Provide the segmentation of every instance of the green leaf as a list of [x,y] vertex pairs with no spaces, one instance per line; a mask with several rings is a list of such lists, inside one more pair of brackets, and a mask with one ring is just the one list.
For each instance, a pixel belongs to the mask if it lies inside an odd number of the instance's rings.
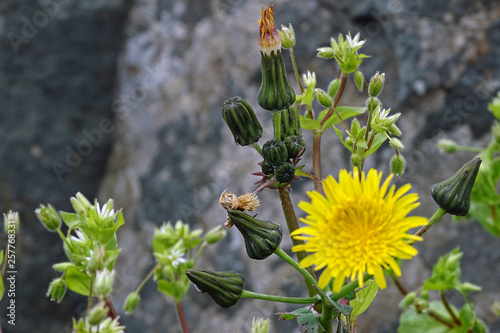
[[301,177],[307,177],[313,179],[315,179],[315,177],[309,173],[302,170],[305,166],[304,165],[299,167],[295,169],[295,175]]
[[364,157],[366,157],[370,155],[376,151],[387,139],[387,136],[382,133],[377,133],[371,145],[370,149],[364,152]]
[[476,316],[472,307],[470,303],[466,303],[461,309],[458,317],[462,325],[461,326],[461,332],[465,333],[470,329],[474,327],[476,320]]
[[74,213],[71,213],[60,211],[59,214],[63,221],[69,229],[70,228],[71,228],[77,224],[81,221],[79,215]]
[[61,272],[67,271],[66,270],[70,267],[75,267],[75,264],[74,264],[70,262],[61,262],[63,263],[59,263],[55,264],[52,266],[54,270]]
[[[423,333],[421,332],[430,333],[460,333],[460,328],[450,328],[426,313],[419,312],[413,308],[404,312],[400,317],[400,325],[398,328],[398,333]],[[429,302],[429,309],[441,318],[451,323],[452,319],[442,302],[437,301]]]
[[374,280],[370,280],[368,285],[356,293],[356,298],[349,303],[352,307],[351,318],[352,321],[355,321],[357,316],[358,316],[366,310],[373,301],[378,291],[378,285]]
[[298,317],[299,316],[307,314],[311,312],[311,310],[310,306],[308,306],[300,308],[288,313],[277,313],[280,314],[280,318],[278,319],[288,320],[292,320]]
[[299,327],[298,332],[303,333],[313,333],[322,332],[324,331],[321,326],[320,323],[320,317],[317,315],[311,312],[310,312],[306,314],[298,317],[297,320]]
[[2,264],[4,259],[4,250],[1,250],[0,253],[0,264]]
[[316,130],[321,128],[321,125],[319,121],[313,119],[307,118],[302,115],[299,115],[300,119],[300,124],[303,129],[308,130]]
[[460,259],[464,253],[459,252],[459,247],[442,256],[434,266],[431,277],[424,282],[423,286],[424,290],[431,290],[446,291],[460,287],[461,283],[460,282],[461,273],[460,266]]
[[4,286],[3,279],[0,279],[0,301],[2,300],[4,293]]
[[335,127],[333,127],[333,128],[335,132],[339,138],[342,144],[352,153],[354,153],[354,151],[352,147],[345,143],[344,139],[343,138],[341,130]]
[[[367,107],[361,107],[341,106],[337,106],[335,109],[342,120],[345,120],[354,116],[362,114],[367,111]],[[321,128],[323,131],[332,126],[338,125],[341,121],[338,116],[334,112],[328,119]],[[318,118],[318,122],[321,123],[328,112],[329,109],[325,109],[319,114]]]
[[89,296],[90,285],[91,277],[79,271],[76,267],[72,266],[73,267],[68,267],[65,273],[65,280],[67,285],[69,289],[75,292],[84,296]]

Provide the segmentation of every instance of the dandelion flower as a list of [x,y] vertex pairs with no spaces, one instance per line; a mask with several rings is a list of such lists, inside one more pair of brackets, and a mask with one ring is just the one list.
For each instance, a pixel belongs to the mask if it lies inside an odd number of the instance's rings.
[[353,173],[349,173],[345,170],[340,171],[338,183],[331,175],[323,181],[324,196],[316,191],[307,192],[312,202],[300,202],[298,206],[308,214],[306,218],[300,220],[308,225],[291,233],[294,238],[306,243],[292,247],[294,252],[305,251],[311,254],[299,262],[302,267],[314,266],[316,271],[325,268],[319,279],[319,286],[323,288],[334,278],[333,290],[338,293],[347,278],[353,279],[358,278],[359,286],[363,285],[363,274],[366,272],[374,277],[377,283],[383,290],[386,286],[383,269],[391,269],[398,277],[402,274],[395,259],[410,259],[419,252],[410,245],[408,241],[421,241],[421,237],[408,234],[409,229],[427,224],[427,218],[406,215],[418,206],[418,193],[405,194],[412,188],[409,183],[396,191],[394,185],[389,188],[389,183],[394,175],[390,175],[380,187],[382,173],[372,169],[366,175],[355,168]]

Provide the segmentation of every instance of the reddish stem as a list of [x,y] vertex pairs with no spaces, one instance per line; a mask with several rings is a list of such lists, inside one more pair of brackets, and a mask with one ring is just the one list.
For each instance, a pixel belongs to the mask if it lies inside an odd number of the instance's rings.
[[176,310],[179,322],[183,333],[189,333],[189,330],[185,314],[183,308],[182,303],[180,302],[176,302]]
[[[105,298],[106,305],[108,308],[108,317],[114,320],[114,319],[118,317],[118,316],[113,305],[111,300],[109,296]],[[118,320],[118,324],[121,325],[122,325],[119,319]],[[125,333],[125,329],[123,332]],[[1,333],[1,330],[0,332]]]

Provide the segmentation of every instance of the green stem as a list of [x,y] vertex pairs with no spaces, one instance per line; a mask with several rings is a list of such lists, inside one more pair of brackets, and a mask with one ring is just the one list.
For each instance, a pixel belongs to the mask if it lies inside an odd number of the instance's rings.
[[313,168],[314,184],[314,188],[318,193],[323,194],[323,190],[321,180],[322,179],[321,172],[321,139],[323,132],[320,130],[313,130]]
[[206,241],[203,241],[203,242],[199,248],[196,256],[194,261],[194,265],[196,265],[197,262],[202,252],[202,251],[207,244]]
[[332,305],[328,302],[323,302],[322,312],[321,314],[320,323],[323,328],[325,333],[332,333],[333,331],[333,321],[334,309]]
[[309,289],[309,285],[314,291],[315,292],[311,295],[317,294],[313,286],[317,284],[317,282],[313,275],[306,269],[302,267],[292,258],[284,251],[279,247],[273,252],[294,268],[301,274],[302,274],[307,283],[308,287],[308,291]]
[[297,65],[296,63],[295,56],[293,50],[293,48],[290,48],[290,54],[293,67],[296,79],[299,85],[300,93],[302,94],[304,93],[304,89],[301,81],[300,78]]
[[456,147],[458,151],[464,151],[469,152],[480,153],[484,151],[484,148],[477,147],[465,146],[461,145],[457,145]]
[[274,120],[274,136],[276,140],[281,140],[281,111],[282,110],[273,112]]
[[[417,236],[421,236],[426,232],[443,216],[447,213],[447,211],[440,207],[438,209],[428,221],[428,224],[420,228],[415,234]],[[412,240],[408,242],[409,245],[413,244],[416,241]]]
[[444,292],[440,291],[440,294],[441,300],[443,303],[446,309],[452,318],[453,321],[456,326],[461,326],[462,324],[451,307],[449,303],[444,294]]
[[90,276],[90,280],[89,287],[90,293],[88,297],[87,311],[87,315],[89,313],[92,307],[93,299],[93,288],[94,276]]
[[[278,190],[281,203],[282,207],[290,234],[299,228],[298,220],[297,219],[290,196],[286,187],[279,187]],[[304,251],[297,252],[297,257],[299,261],[303,260],[308,254]],[[298,240],[292,237],[292,242],[294,246],[304,244],[303,240]],[[307,284],[308,291],[310,296],[317,294],[313,287]],[[311,276],[315,276],[314,272],[310,266],[307,269]]]
[[262,150],[260,146],[256,141],[253,145],[252,145],[255,150],[262,156]]
[[[359,285],[358,279],[356,279],[343,286],[341,289],[338,293],[334,293],[329,297],[335,301],[338,301],[357,289],[359,287],[363,287]],[[373,277],[369,274],[364,272],[363,279],[365,281],[367,281]]]
[[295,304],[313,304],[320,300],[316,297],[302,298],[304,297],[291,297],[279,296],[263,294],[245,290],[244,289],[240,298],[249,298],[265,300],[275,302]]
[[158,264],[153,267],[153,268],[143,280],[137,288],[135,292],[137,293],[141,292],[140,291],[148,280],[152,277],[157,268],[161,266],[160,265],[158,262]]
[[183,333],[189,333],[189,330],[185,314],[183,309],[182,302],[177,302],[175,303],[176,307],[176,310],[179,322]]

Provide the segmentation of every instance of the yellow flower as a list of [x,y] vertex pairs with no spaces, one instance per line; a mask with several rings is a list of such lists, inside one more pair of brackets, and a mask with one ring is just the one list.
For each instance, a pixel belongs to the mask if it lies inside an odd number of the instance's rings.
[[281,52],[281,39],[275,24],[274,17],[273,6],[267,9],[264,5],[261,11],[261,18],[259,21],[259,44],[261,52],[267,55],[270,55],[272,51]]
[[293,252],[305,251],[311,254],[299,262],[302,267],[315,266],[315,270],[325,269],[319,278],[319,285],[322,289],[334,278],[333,291],[337,292],[343,287],[346,278],[358,279],[360,287],[364,284],[362,275],[366,272],[374,276],[377,283],[383,290],[386,286],[383,268],[391,269],[399,277],[401,272],[395,258],[410,259],[419,252],[410,245],[408,241],[421,241],[421,237],[407,234],[408,229],[428,224],[425,217],[407,216],[408,212],[419,206],[417,193],[406,194],[412,186],[408,184],[395,191],[395,185],[388,187],[393,175],[389,176],[380,187],[382,172],[371,169],[366,176],[355,168],[353,174],[341,169],[338,183],[331,175],[323,181],[324,196],[316,191],[307,192],[312,202],[300,202],[298,206],[309,215],[300,220],[308,225],[299,229],[292,233],[293,238],[304,241],[306,243],[292,247]]

